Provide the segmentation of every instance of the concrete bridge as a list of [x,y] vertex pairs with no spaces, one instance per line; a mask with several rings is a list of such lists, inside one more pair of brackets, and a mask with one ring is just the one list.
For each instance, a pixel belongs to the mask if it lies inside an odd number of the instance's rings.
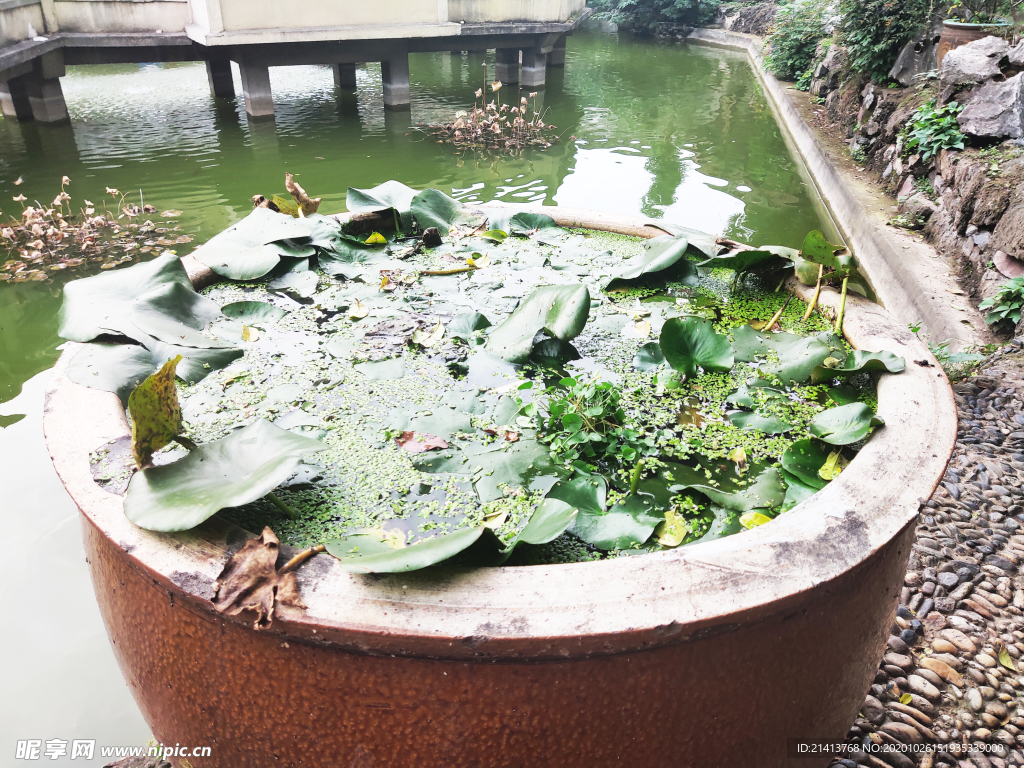
[[339,89],[355,89],[355,64],[380,61],[385,108],[408,109],[410,102],[410,52],[496,50],[496,77],[504,83],[517,83],[530,88],[542,88],[547,67],[564,65],[565,39],[589,13],[584,0],[303,0],[294,3],[277,0],[0,0],[0,109],[5,117],[53,123],[69,119],[60,83],[67,65],[205,61],[214,98],[235,97],[230,62],[235,61],[240,70],[246,111],[251,118],[272,117],[274,110],[268,67],[312,64],[331,65]]

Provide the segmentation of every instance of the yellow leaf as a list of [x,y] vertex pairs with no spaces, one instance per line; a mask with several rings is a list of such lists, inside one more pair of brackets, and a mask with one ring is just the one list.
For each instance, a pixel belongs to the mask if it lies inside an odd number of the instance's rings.
[[905,693],[900,696],[900,703],[904,705],[909,705],[912,703],[913,699],[912,695],[908,693]]
[[671,548],[679,546],[685,538],[689,531],[685,518],[673,507],[666,512],[665,519],[655,529],[654,533],[660,545]]
[[353,319],[358,319],[365,318],[369,312],[369,308],[363,303],[357,299],[355,299],[349,308],[349,317]]
[[373,232],[365,241],[365,244],[386,244],[386,238],[377,232]]
[[739,519],[739,521],[745,528],[750,529],[764,524],[770,521],[772,519],[761,512],[751,511],[742,515]]
[[259,338],[259,331],[254,327],[243,324],[242,339],[247,342],[256,342]]
[[467,259],[467,265],[474,268],[483,268],[490,265],[489,254],[480,254],[476,253]]
[[423,329],[417,329],[413,334],[411,338],[412,342],[421,346],[428,348],[435,346],[443,337],[445,330],[439,318],[434,329],[428,332]]
[[495,530],[501,527],[508,517],[508,512],[506,511],[493,516],[489,518],[485,518],[484,526]]
[[1016,671],[1016,669],[1012,658],[1005,647],[1000,647],[998,654],[998,660],[1001,665],[1012,671]]
[[634,324],[634,331],[637,338],[647,338],[651,331],[651,322],[644,320],[646,321],[641,321]]
[[180,434],[182,427],[182,418],[180,406],[177,396],[175,376],[176,366],[183,358],[178,355],[149,377],[133,390],[129,398],[129,411],[132,421],[132,453],[138,467],[143,468],[150,464],[154,453],[170,443]]
[[835,450],[830,453],[826,461],[818,471],[818,474],[823,480],[830,481],[836,478],[850,462],[842,456],[841,450]]
[[747,470],[747,458],[745,450],[742,446],[731,450],[727,456],[728,459],[736,464],[737,473],[742,474]]

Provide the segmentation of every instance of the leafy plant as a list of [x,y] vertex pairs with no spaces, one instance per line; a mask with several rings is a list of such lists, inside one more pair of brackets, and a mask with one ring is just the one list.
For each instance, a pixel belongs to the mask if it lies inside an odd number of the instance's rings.
[[1024,0],[956,0],[950,8],[951,13],[959,12],[966,22],[986,24],[1001,21],[1001,15],[1013,16],[1019,7],[1024,4]]
[[684,236],[663,235],[643,242],[644,252],[630,260],[619,274],[613,277],[605,287],[606,291],[616,291],[647,284],[652,281],[663,281],[674,280],[694,287],[697,283],[697,267],[685,258],[689,245],[689,239]]
[[523,363],[529,358],[539,333],[563,341],[569,341],[581,333],[587,321],[590,310],[590,293],[584,284],[569,284],[537,288],[526,297],[509,317],[490,332],[487,347],[488,351],[510,362]]
[[714,20],[720,5],[720,0],[598,0],[592,5],[600,14],[641,35],[650,35],[664,24],[703,24]]
[[[626,415],[620,404],[621,390],[610,382],[591,379],[584,382],[569,376],[542,390],[531,402],[524,402],[521,396],[517,396],[517,404],[522,415],[532,420],[541,434],[541,440],[549,445],[552,452],[567,464],[580,462],[589,470],[594,470],[598,464],[631,465],[643,456],[654,453],[654,441],[628,425]],[[529,381],[519,386],[519,391],[533,391],[535,382]]]
[[1024,277],[1015,277],[1004,282],[993,296],[979,303],[979,309],[987,310],[985,321],[990,325],[1009,326],[1015,326],[1020,322],[1024,300]]
[[835,3],[831,0],[795,0],[789,4],[780,6],[771,29],[765,43],[768,53],[765,58],[766,63],[773,73],[784,79],[795,79],[811,69],[816,48],[820,40],[831,35],[838,21]]
[[932,7],[930,0],[841,0],[840,7],[842,16],[841,41],[847,50],[852,68],[878,81],[885,81],[900,50],[916,33],[927,20]]
[[916,111],[907,127],[907,148],[912,151],[920,151],[923,160],[927,161],[944,149],[964,149],[965,135],[961,132],[957,117],[964,107],[956,102],[951,102],[941,107],[936,107],[934,100],[924,104]]

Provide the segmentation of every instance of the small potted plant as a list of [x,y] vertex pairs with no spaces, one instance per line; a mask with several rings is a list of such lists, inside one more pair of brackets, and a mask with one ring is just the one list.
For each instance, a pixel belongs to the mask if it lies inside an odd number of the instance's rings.
[[1024,3],[1024,0],[957,0],[950,6],[949,17],[943,23],[943,31],[939,42],[937,54],[939,64],[949,51],[968,43],[991,35],[1002,36],[1010,32],[1014,25],[1004,17],[1011,14]]

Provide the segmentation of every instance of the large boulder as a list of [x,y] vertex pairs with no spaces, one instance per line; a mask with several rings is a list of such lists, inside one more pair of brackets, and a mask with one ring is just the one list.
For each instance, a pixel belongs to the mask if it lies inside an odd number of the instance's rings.
[[1001,66],[1008,61],[1009,45],[1006,40],[991,35],[951,50],[943,59],[940,80],[940,92],[939,103],[946,104],[962,88],[975,86],[1001,76]]
[[935,14],[929,23],[918,30],[913,39],[907,42],[900,52],[888,76],[907,87],[912,84],[914,76],[937,68],[937,46],[942,30],[942,24],[941,15]]
[[1018,139],[1024,137],[1024,74],[1018,74],[1003,81],[989,81],[974,91],[967,97],[965,107],[958,117],[961,129],[965,134],[982,139]]
[[827,52],[815,68],[810,88],[811,95],[817,98],[824,98],[838,87],[840,76],[846,65],[847,59],[846,49],[839,45],[832,43]]
[[1023,40],[1008,52],[1008,57],[1010,65],[1015,68],[1024,68],[1024,40]]
[[722,9],[723,15],[722,25],[725,29],[730,31],[763,36],[767,35],[774,20],[778,7],[774,2],[766,2],[761,4],[735,7],[726,7]]

